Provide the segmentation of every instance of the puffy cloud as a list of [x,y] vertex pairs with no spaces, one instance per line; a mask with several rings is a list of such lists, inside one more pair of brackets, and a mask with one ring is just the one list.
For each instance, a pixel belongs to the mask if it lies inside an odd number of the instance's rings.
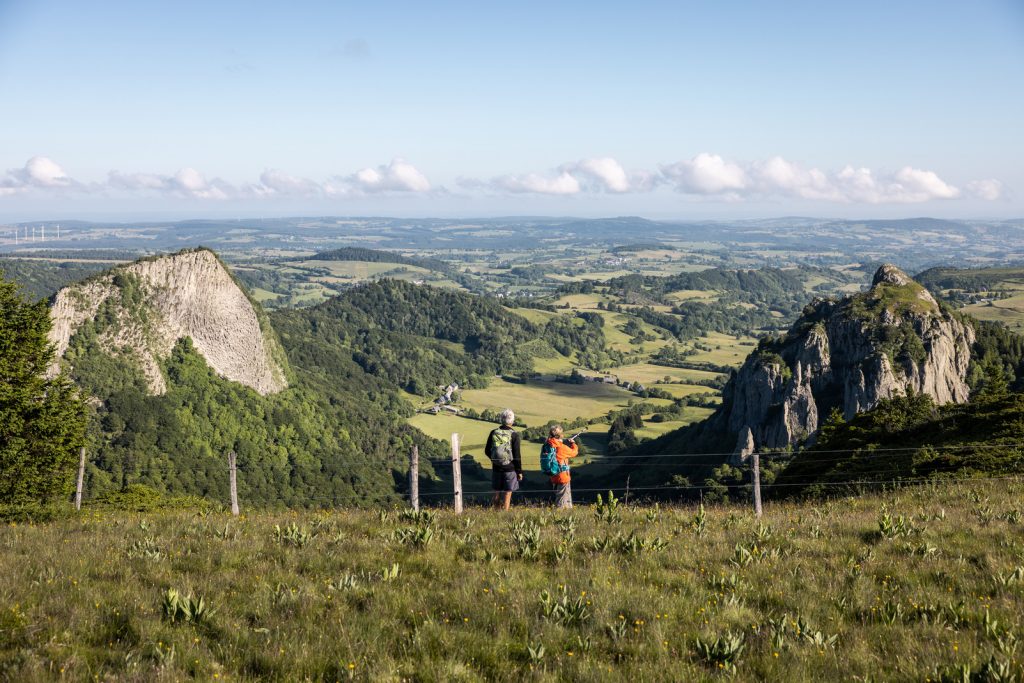
[[55,189],[76,187],[77,183],[71,179],[61,166],[50,158],[43,156],[34,156],[26,162],[23,167],[8,170],[6,174],[0,177],[0,196],[8,196],[21,193],[33,189]]
[[907,166],[890,175],[877,175],[869,168],[856,168],[847,165],[830,180],[837,193],[839,201],[844,201],[875,204],[882,203],[918,203],[938,199],[953,199],[960,195],[959,189],[945,182],[936,173]]
[[806,168],[778,156],[742,165],[727,161],[717,155],[702,153],[692,159],[661,166],[661,175],[678,192],[696,195],[718,195],[728,199],[780,196],[823,201],[858,203],[914,203],[940,199],[953,199],[960,196],[960,190],[946,182],[934,172],[907,166],[892,174],[879,174],[868,168],[847,165],[837,172],[830,173],[817,168]]
[[[468,190],[569,196],[587,193],[649,192],[664,184],[683,194],[733,201],[748,199],[785,198],[848,203],[913,203],[969,197],[992,202],[1005,196],[1005,187],[996,179],[977,180],[966,184],[963,191],[929,170],[906,166],[892,173],[848,165],[835,172],[809,168],[778,156],[747,163],[734,162],[705,151],[690,159],[662,165],[656,170],[627,170],[613,157],[592,157],[562,164],[549,172],[499,176],[488,180],[458,178],[458,185]],[[363,168],[349,175],[335,176],[322,183],[277,169],[266,169],[255,183],[235,186],[219,178],[208,178],[194,167],[183,168],[173,174],[109,172],[106,182],[83,184],[72,179],[58,163],[44,156],[35,156],[20,167],[0,173],[0,198],[31,192],[109,192],[153,194],[199,200],[335,197],[355,197],[384,193],[444,193],[444,188],[433,188],[426,176],[411,163],[397,157],[385,165]]]
[[31,186],[52,188],[53,187],[68,187],[73,183],[61,166],[49,158],[42,156],[35,156],[28,161],[21,173],[25,183]]
[[123,173],[113,170],[108,177],[107,186],[112,189],[134,192],[156,192],[171,196],[196,199],[273,198],[295,197],[304,198],[323,196],[357,196],[363,194],[386,192],[425,192],[431,189],[430,183],[423,174],[412,165],[400,159],[395,159],[389,165],[363,169],[349,176],[333,178],[322,184],[310,179],[292,175],[280,169],[268,169],[261,174],[257,183],[237,187],[219,178],[208,179],[196,169],[187,167],[170,176],[147,173]]
[[459,184],[467,189],[484,188],[515,193],[530,193],[554,195],[572,195],[584,192],[626,193],[632,191],[646,191],[654,188],[656,176],[646,171],[628,173],[616,159],[608,157],[584,159],[563,164],[549,174],[532,173],[520,175],[505,175],[494,178],[488,183],[470,179],[460,179]]
[[387,165],[374,168],[364,168],[347,177],[335,177],[323,186],[328,195],[363,194],[386,192],[428,192],[431,188],[429,181],[416,167],[400,158],[395,158]]
[[145,173],[122,173],[115,170],[108,173],[108,187],[115,189],[133,191],[152,191],[184,198],[223,200],[238,196],[239,192],[235,187],[220,179],[207,180],[204,175],[194,168],[187,167],[170,176]]
[[988,201],[995,201],[1004,197],[1004,185],[999,180],[993,179],[984,179],[971,182],[967,184],[966,188],[969,193],[975,197]]
[[737,165],[724,160],[721,156],[707,153],[700,153],[692,159],[661,166],[661,173],[678,192],[696,194],[712,194],[741,191],[747,188],[749,180],[744,169]]
[[293,176],[283,171],[276,169],[270,169],[263,172],[260,177],[259,183],[248,188],[250,192],[258,196],[286,196],[309,197],[320,195],[324,192],[322,186],[310,179]]
[[577,176],[581,175],[595,182],[605,191],[617,193],[622,193],[630,191],[631,185],[628,175],[619,162],[612,158],[603,158],[585,159],[564,170]]

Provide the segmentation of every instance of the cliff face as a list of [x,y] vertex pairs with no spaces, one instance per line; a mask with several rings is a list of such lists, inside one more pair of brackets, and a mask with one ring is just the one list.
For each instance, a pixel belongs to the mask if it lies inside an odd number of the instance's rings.
[[274,335],[225,267],[212,252],[200,249],[133,263],[116,269],[97,278],[59,291],[50,310],[53,326],[50,337],[56,348],[58,364],[62,362],[74,335],[88,325],[90,334],[95,334],[99,348],[114,357],[129,358],[139,366],[152,394],[163,394],[167,389],[159,361],[167,356],[180,338],[188,337],[213,370],[226,379],[246,385],[265,395],[282,390],[287,386],[284,355]]
[[712,417],[716,427],[738,436],[735,460],[750,452],[751,439],[757,448],[783,447],[812,436],[835,407],[847,418],[870,409],[883,399],[905,394],[907,390],[930,394],[938,404],[967,401],[969,392],[965,379],[975,331],[941,310],[931,295],[897,268],[886,264],[876,272],[870,291],[838,301],[814,301],[781,340],[764,342],[750,355],[724,392],[722,409]]

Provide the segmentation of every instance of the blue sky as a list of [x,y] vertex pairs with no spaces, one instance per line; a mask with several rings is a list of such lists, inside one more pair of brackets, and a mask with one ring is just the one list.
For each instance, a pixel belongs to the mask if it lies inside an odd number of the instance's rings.
[[244,216],[285,214],[492,215],[523,214],[593,215],[636,214],[659,218],[819,215],[860,217],[917,215],[999,217],[1024,216],[1024,3],[1014,0],[959,2],[573,2],[459,3],[67,2],[0,0],[0,220],[55,217]]

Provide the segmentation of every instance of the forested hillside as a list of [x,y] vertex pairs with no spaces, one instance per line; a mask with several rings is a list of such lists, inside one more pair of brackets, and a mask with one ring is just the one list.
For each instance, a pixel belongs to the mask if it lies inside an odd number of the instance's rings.
[[997,373],[990,373],[970,403],[937,406],[928,394],[917,394],[889,400],[847,422],[836,416],[823,428],[817,442],[810,448],[782,461],[784,465],[777,477],[769,477],[769,489],[777,496],[853,492],[898,480],[919,480],[931,478],[1014,475],[1020,472],[1024,464],[1024,394],[1007,392],[1005,379]]
[[319,252],[309,257],[310,260],[335,261],[356,261],[374,263],[391,263],[421,267],[431,270],[447,271],[453,269],[446,263],[436,259],[428,259],[409,257],[393,252],[357,247],[346,247],[338,249]]
[[[226,453],[235,450],[240,467],[239,495],[251,504],[300,506],[353,505],[395,500],[397,482],[403,482],[410,449],[417,442],[427,455],[441,448],[402,422],[410,410],[397,394],[396,387],[368,372],[353,359],[351,348],[339,343],[332,350],[319,350],[303,335],[283,335],[284,353],[299,362],[289,362],[294,379],[285,389],[263,394],[217,375],[189,338],[159,339],[161,313],[152,309],[141,281],[117,270],[108,285],[113,291],[106,296],[118,305],[80,326],[70,338],[67,358],[72,379],[87,391],[95,408],[86,488],[89,497],[100,497],[139,483],[165,493],[199,495],[222,501],[227,497]],[[174,344],[169,356],[154,356],[163,391],[154,391],[152,380],[136,360],[142,342],[155,349],[166,343]],[[357,339],[357,324],[349,320],[344,339]],[[178,255],[146,264],[172,268]],[[123,336],[125,330],[143,330],[137,335]],[[275,340],[277,335],[269,328],[262,333]],[[239,357],[247,353],[245,346],[235,350]],[[422,473],[430,477],[430,466],[425,463]]]
[[[741,461],[750,450],[790,452],[804,448],[874,449],[945,444],[959,436],[979,442],[1002,435],[1019,439],[1020,395],[1006,392],[1021,385],[1024,339],[997,324],[978,321],[936,303],[922,288],[891,267],[880,267],[873,290],[836,302],[822,301],[809,307],[781,338],[765,337],[724,390],[722,405],[712,417],[643,444],[624,454],[625,469],[645,484],[703,486],[719,492],[742,485],[750,474]],[[909,454],[891,463],[879,454],[864,472],[883,477],[931,476],[938,473],[958,471],[1007,472],[1021,464],[994,451],[991,458],[977,456],[983,445],[958,457]],[[809,487],[819,474],[827,486],[829,467],[804,467],[805,456],[796,457],[784,488]],[[876,408],[856,417],[837,437],[834,433],[852,411],[842,403],[857,397],[858,390],[866,397],[884,397]],[[765,481],[771,482],[774,468],[786,466],[789,457],[767,459]],[[939,406],[925,388],[950,405]],[[696,458],[679,458],[679,454],[712,454]],[[945,364],[928,360],[938,351]],[[970,390],[972,399],[970,405],[956,405],[965,401]],[[852,472],[839,467],[839,479]],[[857,374],[842,379],[852,366]],[[744,441],[744,427],[754,432]],[[861,349],[855,358],[849,350]],[[891,466],[878,469],[879,461]]]
[[81,261],[64,261],[18,258],[0,258],[0,276],[18,283],[24,295],[31,299],[48,299],[62,288],[108,268],[110,264]]

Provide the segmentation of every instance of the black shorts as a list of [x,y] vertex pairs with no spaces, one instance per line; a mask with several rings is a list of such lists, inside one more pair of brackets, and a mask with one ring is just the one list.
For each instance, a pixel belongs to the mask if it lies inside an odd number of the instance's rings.
[[518,475],[515,471],[507,472],[496,470],[492,470],[492,489],[495,491],[507,491],[511,492],[519,489],[519,482]]

